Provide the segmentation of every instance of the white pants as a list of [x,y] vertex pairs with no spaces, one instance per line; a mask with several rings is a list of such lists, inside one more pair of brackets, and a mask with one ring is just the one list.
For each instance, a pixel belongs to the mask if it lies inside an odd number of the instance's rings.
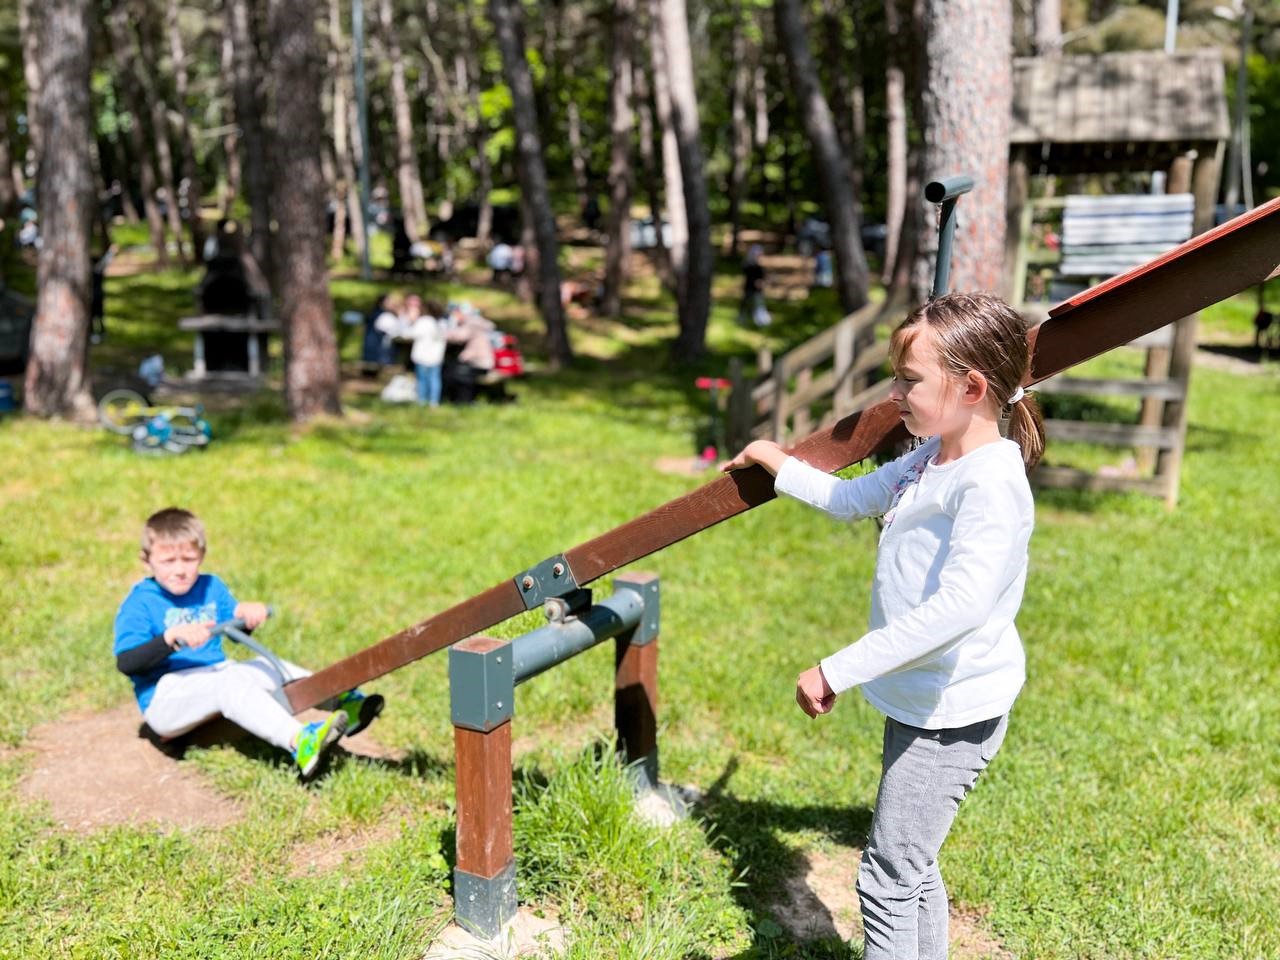
[[220,715],[257,737],[285,750],[290,750],[301,725],[290,712],[282,689],[286,681],[308,676],[309,672],[286,661],[280,661],[286,673],[284,677],[264,658],[258,657],[247,661],[227,661],[165,674],[158,682],[151,701],[143,715],[146,722],[157,735],[165,739],[177,737]]

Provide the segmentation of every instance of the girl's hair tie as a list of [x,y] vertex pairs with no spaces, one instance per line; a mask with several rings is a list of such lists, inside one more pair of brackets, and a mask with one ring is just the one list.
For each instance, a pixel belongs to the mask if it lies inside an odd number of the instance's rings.
[[1022,386],[1018,386],[1014,392],[1009,398],[1006,404],[1006,406],[1012,407],[1023,400],[1025,396],[1025,393]]

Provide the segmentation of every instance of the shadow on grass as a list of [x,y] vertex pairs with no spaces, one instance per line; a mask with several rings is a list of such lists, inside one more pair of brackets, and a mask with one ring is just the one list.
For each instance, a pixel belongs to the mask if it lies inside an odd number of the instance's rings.
[[[728,839],[734,852],[733,875],[744,878],[733,894],[749,917],[754,939],[747,949],[724,960],[756,960],[773,957],[793,957],[832,960],[847,960],[862,953],[842,939],[830,910],[805,882],[811,868],[810,858],[784,842],[783,835],[802,832],[819,834],[847,849],[864,847],[873,816],[871,807],[826,805],[797,806],[761,800],[741,800],[726,789],[738,766],[737,758],[731,758],[721,774],[695,806],[695,812],[714,825],[714,834]],[[779,908],[785,884],[793,911],[804,911],[807,936],[801,940],[780,926],[773,912]]]

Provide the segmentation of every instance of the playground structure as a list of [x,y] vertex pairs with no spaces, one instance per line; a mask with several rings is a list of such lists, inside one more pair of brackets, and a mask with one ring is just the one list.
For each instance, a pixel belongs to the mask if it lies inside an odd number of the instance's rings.
[[[1107,277],[1122,274],[1212,226],[1222,153],[1229,128],[1222,60],[1214,50],[1192,50],[1173,54],[1145,51],[1083,56],[1015,58],[1006,223],[1006,260],[1011,302],[1030,316],[1044,316],[1036,300],[1060,301]],[[1044,393],[1131,398],[1141,403],[1136,425],[1051,418],[1045,422],[1048,439],[1136,447],[1134,470],[1106,476],[1071,467],[1042,464],[1033,477],[1036,485],[1098,490],[1133,490],[1163,498],[1170,509],[1176,504],[1186,428],[1186,399],[1196,342],[1197,318],[1193,309],[1129,344],[1145,352],[1143,377],[1133,379],[1056,377],[1039,385]],[[1041,175],[1095,181],[1163,171],[1164,194],[1032,197],[1032,178]],[[1062,257],[1041,242],[1042,237],[1057,235]]]
[[[438,614],[284,688],[291,710],[298,712],[454,644],[450,668],[457,755],[458,869],[454,900],[461,919],[491,936],[508,910],[514,909],[514,855],[510,840],[510,716],[515,684],[610,636],[619,638],[615,704],[623,751],[649,783],[656,782],[657,638],[657,580],[643,575],[615,578],[615,596],[592,607],[582,590],[587,584],[668,546],[775,498],[771,476],[756,466],[721,477],[593,539],[554,556]],[[1059,304],[1032,334],[1033,360],[1026,387],[1280,274],[1280,198],[1197,237],[1150,262]],[[884,402],[853,414],[801,440],[791,451],[820,469],[833,472],[887,448],[907,436],[895,404]],[[484,630],[510,617],[541,606],[551,614],[552,626],[507,644],[481,635]]]

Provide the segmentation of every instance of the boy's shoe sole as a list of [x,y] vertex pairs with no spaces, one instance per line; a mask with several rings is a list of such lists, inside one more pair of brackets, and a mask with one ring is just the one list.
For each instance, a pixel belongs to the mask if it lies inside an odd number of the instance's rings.
[[348,718],[345,712],[340,709],[330,714],[321,728],[323,732],[323,739],[305,764],[299,764],[300,777],[305,781],[310,779],[318,770],[323,759],[329,748],[340,739],[346,730],[348,722]]
[[359,733],[369,726],[381,713],[385,705],[385,698],[379,694],[371,694],[365,696],[361,702],[358,717],[355,723],[349,725],[345,733],[347,737],[353,736]]

